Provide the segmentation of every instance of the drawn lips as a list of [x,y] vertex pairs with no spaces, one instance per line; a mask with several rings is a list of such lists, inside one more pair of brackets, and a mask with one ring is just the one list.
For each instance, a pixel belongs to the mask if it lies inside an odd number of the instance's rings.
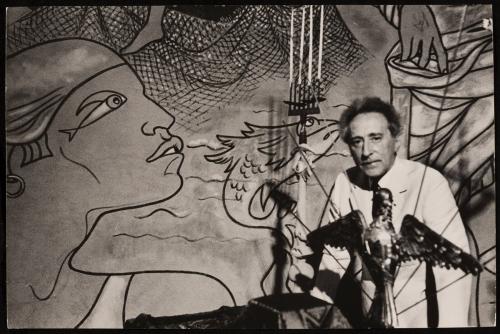
[[163,157],[164,157],[181,153],[183,148],[183,144],[182,140],[178,137],[172,136],[169,140],[165,141],[158,146],[154,153],[149,156],[146,160],[146,162],[150,163]]

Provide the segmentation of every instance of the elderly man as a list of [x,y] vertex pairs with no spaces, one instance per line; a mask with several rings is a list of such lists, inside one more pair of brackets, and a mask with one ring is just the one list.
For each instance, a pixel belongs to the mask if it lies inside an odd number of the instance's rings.
[[[437,171],[420,163],[399,158],[397,154],[401,127],[398,115],[392,106],[376,98],[364,98],[356,101],[341,115],[341,136],[348,146],[356,165],[337,176],[326,209],[326,223],[332,222],[354,210],[360,210],[367,219],[372,216],[372,196],[376,186],[389,189],[392,193],[394,202],[392,213],[394,227],[397,233],[401,227],[402,218],[407,214],[412,215],[432,229],[468,253],[469,249],[465,230],[453,196],[446,179]],[[373,299],[375,285],[359,255],[325,246],[321,261],[311,261],[312,256],[305,246],[305,235],[299,229],[297,242],[292,253],[296,258],[290,279],[297,284],[304,281],[304,277],[315,278],[311,287],[311,295],[339,305],[350,319],[354,326],[362,326]],[[426,291],[426,271],[431,269],[416,261],[402,263],[394,283],[395,302],[400,327],[428,327],[427,310],[428,298],[437,298]],[[458,270],[434,268],[440,327],[458,327],[467,326],[471,281],[471,277]],[[338,276],[343,276],[338,286],[336,284]]]

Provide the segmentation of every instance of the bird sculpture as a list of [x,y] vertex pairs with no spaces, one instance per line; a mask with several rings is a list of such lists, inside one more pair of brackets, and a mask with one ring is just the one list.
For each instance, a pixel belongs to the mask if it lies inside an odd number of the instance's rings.
[[367,226],[365,218],[358,209],[308,234],[307,241],[310,247],[314,250],[322,249],[325,245],[357,251],[374,281],[376,289],[372,304],[367,315],[367,322],[369,327],[391,328],[398,325],[393,288],[394,281],[400,264],[407,261],[416,260],[436,266],[458,269],[476,275],[482,270],[481,264],[473,257],[422,223],[412,215],[406,215],[403,219],[400,232],[396,233],[392,221],[392,210],[393,204],[392,193],[387,188],[380,188],[374,192],[372,211],[373,222]]

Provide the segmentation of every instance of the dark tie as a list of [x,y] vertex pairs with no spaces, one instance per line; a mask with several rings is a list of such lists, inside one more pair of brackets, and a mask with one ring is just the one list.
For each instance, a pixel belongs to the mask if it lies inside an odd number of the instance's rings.
[[379,187],[378,181],[373,181],[371,185],[371,189],[373,193],[372,194],[372,218],[375,219],[376,217],[376,206],[374,201],[373,200],[375,195],[378,190],[380,190],[380,185]]

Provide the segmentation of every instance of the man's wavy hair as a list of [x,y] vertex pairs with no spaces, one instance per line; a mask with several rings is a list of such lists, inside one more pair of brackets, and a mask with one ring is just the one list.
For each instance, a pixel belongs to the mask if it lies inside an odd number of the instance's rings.
[[380,113],[385,116],[389,124],[389,130],[393,137],[397,137],[400,133],[401,129],[400,117],[392,105],[383,101],[377,97],[366,97],[364,98],[356,99],[342,114],[340,118],[340,134],[343,141],[348,144],[351,136],[349,126],[351,122],[357,115],[365,113],[376,112]]

